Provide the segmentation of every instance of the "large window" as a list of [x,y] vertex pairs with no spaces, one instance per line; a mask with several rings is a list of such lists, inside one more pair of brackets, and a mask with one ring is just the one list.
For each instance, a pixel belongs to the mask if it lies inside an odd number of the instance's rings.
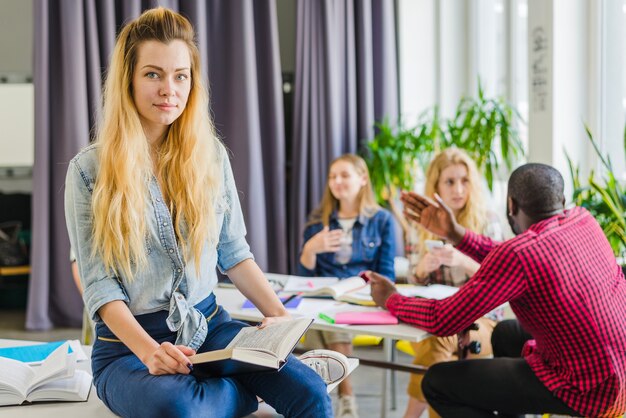
[[[528,64],[527,27],[528,5],[527,0],[477,0],[469,2],[457,2],[433,0],[399,0],[399,48],[401,99],[401,111],[405,123],[410,124],[424,110],[438,104],[443,116],[451,116],[461,96],[475,96],[479,79],[487,95],[503,97],[517,108],[524,119],[528,117]],[[527,130],[522,126],[522,138],[526,142]]]

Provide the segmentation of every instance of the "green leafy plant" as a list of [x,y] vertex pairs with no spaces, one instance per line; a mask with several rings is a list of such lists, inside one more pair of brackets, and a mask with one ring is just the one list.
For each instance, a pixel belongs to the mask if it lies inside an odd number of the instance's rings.
[[524,155],[524,149],[517,127],[523,120],[517,110],[501,98],[486,98],[479,79],[477,98],[462,98],[458,104],[454,118],[446,122],[446,128],[442,133],[441,148],[455,146],[464,150],[473,158],[479,169],[484,175],[490,190],[492,191],[494,178],[504,174],[501,163],[504,163],[507,173]]
[[399,190],[411,190],[414,186],[419,168],[423,168],[432,154],[434,145],[439,134],[437,125],[422,124],[414,128],[405,128],[401,122],[394,126],[385,121],[376,124],[377,135],[368,142],[364,157],[368,166],[373,189],[379,204],[389,207],[405,232],[409,229],[397,203],[397,195]]
[[395,198],[399,189],[413,189],[418,168],[416,163],[423,167],[425,158],[429,158],[433,151],[434,142],[433,138],[439,134],[423,124],[414,128],[405,128],[401,122],[394,126],[385,121],[375,124],[377,132],[376,137],[367,143],[367,149],[364,156],[369,168],[372,185],[379,204],[386,205]]
[[[579,166],[574,165],[567,152],[565,153],[568,163],[573,184],[573,202],[577,205],[586,208],[596,219],[602,228],[611,246],[616,257],[624,257],[626,253],[626,198],[624,186],[616,179],[610,157],[609,155],[603,155],[589,128],[585,125],[587,135],[604,169],[602,178],[596,178],[594,171],[590,172],[586,186],[581,182]],[[626,156],[626,128],[624,134],[624,151]]]
[[461,98],[454,116],[451,120],[442,120],[439,115],[439,108],[435,106],[421,114],[415,127],[405,127],[401,121],[394,126],[386,120],[376,124],[377,135],[366,144],[364,156],[368,164],[374,190],[380,204],[386,204],[395,198],[398,189],[409,189],[413,188],[418,170],[426,168],[434,152],[453,146],[463,149],[476,161],[479,170],[484,173],[488,186],[492,190],[494,178],[502,171],[502,162],[509,171],[524,154],[524,149],[517,127],[523,120],[517,111],[502,99],[486,98],[479,80],[477,98]]

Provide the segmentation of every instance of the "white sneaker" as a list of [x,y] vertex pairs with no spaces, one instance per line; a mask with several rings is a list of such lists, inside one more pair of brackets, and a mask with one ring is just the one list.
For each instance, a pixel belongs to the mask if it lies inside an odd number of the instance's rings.
[[349,365],[347,357],[341,353],[331,350],[320,349],[309,351],[301,355],[299,358],[303,363],[313,369],[324,381],[327,385],[339,381],[345,377],[349,369]]
[[355,396],[349,395],[344,395],[338,397],[338,406],[337,411],[335,415],[336,418],[358,418],[356,402]]

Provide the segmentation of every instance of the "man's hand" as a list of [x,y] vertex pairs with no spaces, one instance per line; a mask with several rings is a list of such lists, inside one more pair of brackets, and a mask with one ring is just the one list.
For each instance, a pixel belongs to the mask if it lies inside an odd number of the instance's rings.
[[397,292],[396,288],[390,280],[383,276],[379,274],[374,272],[369,271],[365,274],[369,278],[369,282],[371,289],[371,295],[375,303],[380,307],[385,308],[387,299],[393,294]]
[[463,237],[465,229],[457,223],[453,213],[449,207],[444,203],[439,195],[435,194],[435,201],[416,193],[403,191],[401,199],[404,204],[404,214],[406,218],[419,224],[430,232],[451,242],[455,245],[459,243]]

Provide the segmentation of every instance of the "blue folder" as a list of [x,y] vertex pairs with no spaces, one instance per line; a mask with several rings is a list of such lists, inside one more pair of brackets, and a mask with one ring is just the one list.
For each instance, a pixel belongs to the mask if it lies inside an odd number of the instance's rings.
[[[0,357],[8,358],[28,363],[38,363],[44,361],[53,351],[67,341],[57,341],[55,342],[23,346],[19,346],[0,348]],[[68,353],[72,352],[72,348],[68,346]]]

